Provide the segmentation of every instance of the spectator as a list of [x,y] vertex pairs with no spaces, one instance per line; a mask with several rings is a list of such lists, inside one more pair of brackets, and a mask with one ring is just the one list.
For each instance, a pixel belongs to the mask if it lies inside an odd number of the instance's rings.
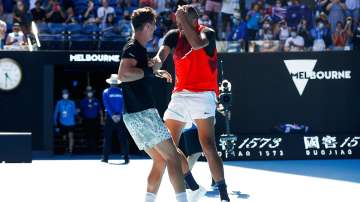
[[65,13],[59,3],[58,0],[49,0],[49,2],[46,15],[47,22],[54,23],[61,23],[65,22],[66,17]]
[[290,31],[286,21],[284,20],[279,23],[280,27],[275,33],[275,34],[280,41],[281,44],[284,44],[286,39],[289,38],[290,34]]
[[139,7],[150,7],[154,8],[155,2],[154,4],[154,0],[139,0]]
[[115,17],[115,13],[109,13],[106,18],[107,18],[105,24],[100,24],[100,26],[99,26],[102,31],[107,31],[111,30],[114,31],[114,29],[117,23],[116,22]]
[[273,22],[276,22],[274,23],[281,21],[285,19],[287,10],[286,9],[286,8],[282,6],[282,4],[280,0],[276,0],[276,4],[273,8],[272,6],[272,18]]
[[97,149],[97,142],[99,135],[100,129],[100,125],[104,123],[102,110],[101,105],[98,99],[94,97],[94,91],[91,86],[87,86],[85,91],[86,97],[81,100],[80,103],[80,111],[82,115],[84,129],[87,137],[88,147],[90,151],[95,152]]
[[75,122],[75,118],[77,114],[75,104],[75,102],[69,99],[69,92],[67,89],[63,89],[65,90],[62,90],[62,98],[64,98],[58,101],[57,101],[54,114],[54,125],[55,127],[59,127],[60,131],[60,133],[65,141],[68,140],[68,144],[67,151],[71,154],[73,153],[74,145],[74,136]]
[[203,14],[199,20],[198,20],[200,25],[203,25],[208,27],[212,27],[212,22],[208,15],[207,14]]
[[120,36],[125,39],[127,40],[128,39],[131,37],[132,33],[131,17],[129,11],[126,10],[123,15],[123,21],[122,19],[119,23],[119,28]]
[[346,5],[338,0],[331,0],[331,3],[327,5],[326,9],[329,11],[329,15],[328,19],[330,24],[331,32],[332,33],[334,33],[336,29],[336,25],[338,21],[342,21],[344,20],[345,12],[347,9]]
[[356,28],[354,29],[353,40],[353,50],[359,51],[360,49],[360,21],[358,21],[357,24]]
[[329,0],[315,0],[315,18],[319,18],[320,17],[320,13],[325,11],[325,9],[324,9],[326,6]]
[[134,2],[131,1],[133,0],[118,0],[116,5],[115,10],[116,16],[120,16],[121,17],[125,11],[128,11],[130,14],[138,7],[134,6]]
[[256,36],[256,34],[259,28],[260,24],[260,23],[262,20],[262,18],[259,9],[259,5],[255,3],[254,5],[253,3],[252,9],[248,12],[246,17],[247,23],[247,27],[248,39],[250,40],[254,40]]
[[[326,27],[325,27],[324,23],[321,19],[317,19],[316,26],[317,27],[312,28],[310,32],[311,36],[313,40],[313,45],[312,50],[315,51],[325,51],[327,47],[331,44],[331,38],[330,29]],[[330,41],[329,39],[330,37]]]
[[12,32],[8,34],[6,41],[6,45],[11,45],[15,47],[19,47],[26,44],[26,41],[24,33],[21,30],[20,24],[18,23],[14,23],[12,28],[13,30]]
[[266,20],[263,23],[263,25],[261,29],[260,28],[257,34],[256,39],[257,40],[274,40],[274,36],[271,24],[270,25],[270,21]]
[[22,0],[18,0],[16,3],[16,6],[13,13],[13,22],[15,23],[19,23],[20,26],[23,32],[26,34],[28,33],[29,26],[31,19],[31,17],[27,11],[27,9],[24,4]]
[[240,13],[235,13],[232,19],[233,21],[233,26],[231,31],[227,38],[228,41],[237,41],[241,44],[244,44],[247,39],[247,34],[246,36],[247,30],[247,26],[246,22],[241,19],[241,17]]
[[346,0],[345,3],[346,6],[348,10],[347,11],[349,16],[351,16],[354,21],[354,22],[356,25],[359,20],[360,16],[360,1],[358,0]]
[[291,28],[291,36],[287,39],[285,43],[284,50],[286,52],[292,52],[303,51],[304,49],[304,41],[303,37],[299,36],[297,32],[297,28],[295,27],[293,28]]
[[158,14],[166,10],[166,0],[154,0],[154,9],[156,9],[156,11]]
[[66,9],[66,15],[67,13],[65,23],[70,24],[75,24],[80,22],[78,21],[79,19],[75,17],[75,15],[74,11],[72,7],[68,7],[70,8]]
[[[190,5],[195,8],[196,8],[198,12],[203,13],[205,9],[204,8],[202,4],[202,0],[191,0],[191,4]],[[167,3],[167,7],[170,7],[170,3]]]
[[308,24],[306,20],[307,19],[302,19],[299,24],[297,29],[298,31],[299,36],[303,37],[304,39],[305,45],[304,43],[305,48],[309,48],[312,44],[312,40],[309,28],[308,29]]
[[45,22],[46,17],[46,13],[44,9],[42,8],[41,7],[41,0],[37,0],[35,3],[35,7],[32,9],[31,10],[32,17],[33,21],[37,23],[41,23]]
[[[2,1],[1,5],[3,5],[4,9],[4,13],[10,17],[11,17],[11,21],[13,17],[12,14],[12,13],[14,10],[15,9],[14,6],[16,2],[17,1],[11,0],[2,0],[1,3]],[[7,23],[11,23],[12,25],[12,20],[11,22],[7,22]]]
[[[205,12],[208,16],[211,21],[212,26],[211,27],[216,31],[214,32],[218,33],[217,21],[220,11],[221,13],[221,9],[222,5],[221,4],[222,0],[206,0],[205,7]],[[218,34],[216,34],[216,38],[218,39]]]
[[311,13],[307,6],[305,4],[301,4],[300,1],[301,0],[290,0],[291,4],[287,7],[287,11],[286,16],[287,23],[290,27],[294,27],[298,25],[303,18],[307,20],[307,21],[311,21]]
[[4,8],[4,4],[3,6],[2,2],[0,2],[0,20],[4,21],[5,23],[12,24],[12,22],[13,18],[11,12],[10,14],[6,13],[5,14]]
[[98,8],[97,13],[97,22],[101,24],[105,24],[106,23],[107,15],[109,15],[111,13],[115,13],[115,11],[113,7],[109,6],[108,0],[103,0],[101,1],[102,5],[102,6]]
[[232,18],[234,13],[238,10],[239,10],[239,0],[224,0],[222,5],[221,14],[222,22],[221,39],[224,40],[225,40],[226,36],[226,33],[229,33],[231,29],[232,25]]
[[88,24],[95,23],[96,21],[96,13],[94,5],[94,1],[92,0],[88,0],[87,7],[85,11],[83,12],[82,17],[82,21],[84,24]]
[[0,20],[0,50],[2,50],[4,45],[4,42],[6,34],[7,29],[7,25],[4,21]]
[[345,46],[347,45],[348,39],[352,37],[352,35],[353,35],[350,27],[350,23],[348,24],[344,27],[343,23],[339,21],[336,25],[336,29],[334,33],[332,34],[333,50],[344,50]]
[[336,25],[336,28],[334,33],[332,33],[332,36],[333,50],[344,50],[345,44],[346,44],[347,36],[343,26],[342,22],[338,21]]

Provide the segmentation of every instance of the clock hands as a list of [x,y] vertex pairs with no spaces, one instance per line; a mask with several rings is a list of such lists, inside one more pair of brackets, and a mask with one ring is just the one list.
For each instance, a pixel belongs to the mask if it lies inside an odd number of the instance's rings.
[[5,88],[7,88],[7,82],[9,78],[8,73],[7,72],[3,73],[5,74]]
[[5,72],[5,78],[11,80],[7,72]]

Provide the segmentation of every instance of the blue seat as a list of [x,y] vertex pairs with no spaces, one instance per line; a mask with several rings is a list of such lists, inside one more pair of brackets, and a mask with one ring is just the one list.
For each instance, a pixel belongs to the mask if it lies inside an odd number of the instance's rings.
[[36,24],[39,34],[42,33],[50,33],[50,30],[47,23],[39,23],[37,24]]
[[67,24],[66,29],[66,31],[70,34],[72,34],[81,33],[82,29],[82,25],[81,24],[73,23],[71,24]]
[[98,33],[100,31],[99,27],[95,24],[85,24],[87,25],[83,25],[82,32],[82,33],[87,34],[91,34]]
[[62,34],[66,32],[66,25],[62,23],[48,23],[48,28],[49,26],[50,33],[55,34]]

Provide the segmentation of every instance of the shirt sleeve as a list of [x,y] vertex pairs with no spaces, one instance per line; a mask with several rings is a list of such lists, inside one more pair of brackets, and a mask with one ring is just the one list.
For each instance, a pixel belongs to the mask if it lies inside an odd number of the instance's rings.
[[122,58],[134,59],[136,60],[137,51],[135,46],[132,44],[131,43],[128,47],[124,48],[122,55]]
[[171,48],[175,48],[177,44],[179,34],[179,30],[178,29],[174,29],[172,30],[171,30],[165,35],[163,45],[167,46]]

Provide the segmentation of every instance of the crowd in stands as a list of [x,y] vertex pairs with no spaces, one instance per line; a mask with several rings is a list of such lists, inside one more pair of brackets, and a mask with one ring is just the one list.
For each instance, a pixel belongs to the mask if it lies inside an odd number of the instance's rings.
[[[226,41],[228,47],[232,44],[239,48],[234,51],[298,51],[355,50],[360,49],[360,0],[247,0],[243,3],[238,0],[190,0],[190,4],[198,9],[200,16],[199,23],[213,28],[217,33],[217,42]],[[0,0],[0,32],[1,46],[5,45],[26,44],[25,36],[30,33],[31,21],[35,21],[40,30],[40,35],[43,31],[54,35],[55,25],[62,24],[61,31],[74,31],[74,25],[80,25],[79,30],[90,30],[89,33],[95,32],[108,33],[108,35],[119,37],[126,41],[132,34],[130,19],[132,11],[139,7],[149,6],[155,8],[158,14],[158,24],[154,39],[148,46],[149,51],[156,50],[162,42],[164,34],[171,29],[176,28],[175,17],[175,12],[178,5],[185,2],[181,0],[43,0]]]

